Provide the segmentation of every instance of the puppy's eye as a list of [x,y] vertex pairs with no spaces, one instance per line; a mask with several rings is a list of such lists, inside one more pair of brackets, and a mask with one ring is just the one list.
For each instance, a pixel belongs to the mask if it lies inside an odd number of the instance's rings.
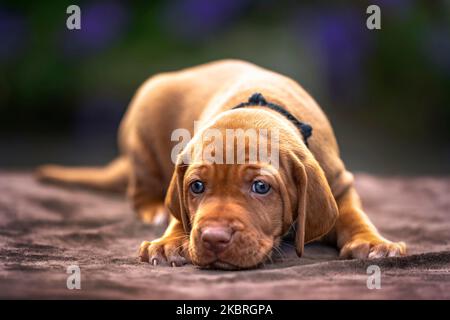
[[203,182],[199,180],[196,180],[190,184],[190,190],[195,194],[200,194],[204,192],[205,188],[205,186]]
[[252,188],[252,192],[254,192],[260,194],[265,194],[270,191],[271,186],[267,183],[263,181],[259,180],[257,180],[253,182]]

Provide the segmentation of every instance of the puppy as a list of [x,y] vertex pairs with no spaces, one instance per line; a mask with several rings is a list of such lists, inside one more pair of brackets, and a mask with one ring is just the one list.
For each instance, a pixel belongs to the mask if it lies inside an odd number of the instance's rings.
[[[353,186],[353,178],[342,162],[331,125],[318,105],[299,84],[289,78],[244,61],[226,60],[211,63],[179,71],[160,74],[150,78],[139,88],[121,124],[119,134],[120,156],[105,168],[65,168],[51,165],[38,168],[37,175],[38,179],[107,190],[120,190],[125,188],[137,214],[146,223],[160,223],[169,218],[169,224],[162,237],[153,241],[144,241],[140,247],[140,259],[155,265],[160,264],[178,266],[188,262],[206,268],[239,269],[256,267],[268,259],[272,251],[293,225],[295,232],[295,243],[297,254],[302,255],[305,243],[320,239],[333,242],[339,249],[341,258],[379,258],[405,255],[406,249],[404,242],[392,242],[382,237],[363,211],[359,197]],[[256,144],[248,137],[228,136],[230,132],[254,130],[259,133]],[[192,138],[180,148],[180,142],[173,133],[184,127]],[[261,157],[261,142],[276,155],[277,161]],[[211,131],[220,143],[211,149]],[[238,162],[237,154],[244,155]]]

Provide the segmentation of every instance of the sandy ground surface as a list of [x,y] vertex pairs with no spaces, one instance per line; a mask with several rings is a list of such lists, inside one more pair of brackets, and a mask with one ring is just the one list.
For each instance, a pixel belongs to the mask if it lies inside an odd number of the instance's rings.
[[[121,197],[35,183],[29,173],[2,171],[0,175],[0,298],[76,298],[199,299],[389,299],[450,298],[450,178],[408,178],[396,177],[384,178],[361,174],[356,175],[356,184],[368,214],[386,237],[396,241],[402,240],[408,244],[410,256],[402,258],[387,258],[369,261],[338,259],[336,249],[320,244],[308,244],[304,258],[298,259],[290,245],[285,245],[283,253],[274,258],[274,262],[255,270],[231,272],[201,270],[191,265],[179,268],[155,267],[137,261],[137,248],[142,240],[151,240],[162,233],[162,229],[145,226],[136,220],[127,202]],[[81,290],[70,290],[66,288],[67,268],[71,265],[79,265],[81,272]],[[367,285],[367,266],[377,264],[381,270],[381,290],[368,290]]]

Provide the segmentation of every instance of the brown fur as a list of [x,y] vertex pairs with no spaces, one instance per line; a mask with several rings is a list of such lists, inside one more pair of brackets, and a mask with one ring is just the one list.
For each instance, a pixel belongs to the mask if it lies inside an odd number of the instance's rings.
[[[112,190],[127,186],[128,194],[140,218],[150,223],[165,220],[169,208],[171,218],[168,228],[161,238],[150,242],[144,240],[139,251],[141,259],[155,264],[167,262],[171,265],[180,265],[189,260],[200,266],[230,269],[253,267],[265,261],[292,224],[297,221],[296,249],[302,255],[304,243],[324,237],[336,243],[344,258],[372,258],[405,255],[405,244],[390,242],[382,237],[362,210],[359,198],[353,186],[353,179],[342,163],[332,128],[319,106],[296,82],[284,76],[242,61],[227,60],[215,62],[179,71],[157,75],[144,83],[135,96],[122,122],[119,135],[122,156],[106,168],[86,168],[76,169],[46,166],[39,169],[37,175],[41,179]],[[170,156],[175,143],[170,141],[171,132],[179,127],[189,129],[192,136],[194,120],[199,120],[201,129],[212,128],[222,131],[231,128],[266,128],[270,130],[276,127],[280,132],[280,168],[264,179],[269,179],[274,191],[266,197],[254,197],[243,191],[257,175],[255,169],[268,168],[264,163],[235,165],[207,164],[200,166],[182,164],[179,156],[179,162],[175,167]],[[248,99],[253,92],[261,92],[268,101],[281,105],[299,119],[313,126],[313,133],[307,149],[296,127],[280,114],[262,107],[253,107],[234,110],[229,109]],[[228,224],[236,230],[232,245],[220,255],[212,255],[199,245],[199,234],[203,227],[217,224]],[[188,180],[195,176],[204,178],[214,187],[201,197],[194,197],[188,190]],[[182,152],[189,152],[193,147],[203,144],[199,131]]]

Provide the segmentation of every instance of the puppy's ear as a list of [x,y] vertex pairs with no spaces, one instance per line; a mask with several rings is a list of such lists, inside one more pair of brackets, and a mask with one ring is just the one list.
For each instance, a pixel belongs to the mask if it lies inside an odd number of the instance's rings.
[[298,194],[296,232],[296,250],[299,257],[303,254],[304,244],[317,239],[328,233],[334,225],[338,216],[338,210],[337,205],[323,171],[313,156],[309,151],[305,151],[306,155],[300,158],[294,155],[294,168],[295,172],[294,176],[296,180]]
[[183,185],[183,181],[185,173],[187,169],[188,165],[182,164],[177,164],[176,166],[167,191],[165,200],[165,204],[173,216],[183,223],[184,230],[187,232],[190,232],[191,227],[186,205],[186,201],[184,193]]

